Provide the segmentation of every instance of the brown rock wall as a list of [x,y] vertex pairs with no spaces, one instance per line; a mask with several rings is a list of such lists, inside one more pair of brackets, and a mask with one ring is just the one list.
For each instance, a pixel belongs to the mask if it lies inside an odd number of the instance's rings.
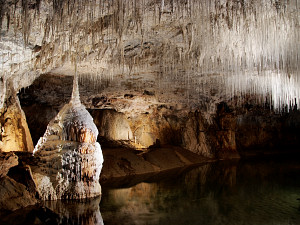
[[6,176],[10,168],[15,166],[18,165],[18,158],[14,153],[10,152],[6,153],[5,152],[1,153],[0,151],[0,178]]

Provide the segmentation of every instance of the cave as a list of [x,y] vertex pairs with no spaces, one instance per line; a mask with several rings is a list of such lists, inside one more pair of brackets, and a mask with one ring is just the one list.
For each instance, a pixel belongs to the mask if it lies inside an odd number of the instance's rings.
[[300,43],[300,2],[296,0],[65,0],[0,0],[0,224],[238,224],[300,224]]

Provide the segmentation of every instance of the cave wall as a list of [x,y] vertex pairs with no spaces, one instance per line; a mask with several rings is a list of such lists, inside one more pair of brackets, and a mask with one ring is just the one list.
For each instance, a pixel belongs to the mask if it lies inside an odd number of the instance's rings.
[[[194,153],[208,157],[226,158],[239,157],[239,155],[251,155],[295,151],[299,145],[299,130],[300,126],[299,113],[296,109],[287,113],[276,113],[267,106],[261,106],[251,99],[242,107],[236,107],[234,101],[220,102],[215,107],[215,113],[208,113],[204,110],[193,110],[182,107],[175,98],[167,104],[157,100],[159,93],[142,90],[138,92],[119,91],[112,94],[108,87],[99,91],[90,89],[90,86],[82,84],[80,90],[81,98],[91,114],[99,131],[99,141],[103,147],[123,147],[142,150],[148,148],[168,146],[179,146],[189,150]],[[28,124],[35,142],[43,134],[50,120],[54,117],[70,96],[71,84],[72,77],[64,77],[48,74],[37,79],[29,88],[22,90],[19,94],[22,107],[26,114]]]
[[272,111],[268,109],[264,109],[258,106],[253,108],[249,111],[244,114],[237,116],[236,121],[236,133],[237,147],[241,149],[241,153],[251,151],[256,152],[259,154],[268,154],[268,152],[275,152],[277,151],[282,153],[289,152],[296,152],[299,147],[300,142],[299,141],[300,133],[299,124],[299,110],[294,110],[287,113],[277,114]]
[[[137,149],[171,144],[182,146],[196,153],[210,156],[226,157],[227,151],[234,155],[239,148],[251,149],[272,142],[275,137],[279,140],[297,140],[298,125],[285,122],[285,112],[292,112],[299,102],[299,24],[299,5],[296,0],[284,1],[258,1],[208,0],[202,1],[188,0],[142,1],[138,0],[118,1],[103,0],[61,1],[44,0],[38,1],[9,1],[1,1],[0,12],[0,65],[0,109],[6,109],[5,102],[10,96],[10,89],[20,91],[22,106],[27,115],[30,129],[35,143],[45,129],[49,121],[70,98],[72,92],[70,86],[73,74],[79,75],[81,98],[85,106],[93,113],[104,139],[112,145],[119,144]],[[255,105],[269,104],[272,112],[264,111],[261,118],[258,112],[245,112],[240,109],[247,101],[247,95],[255,96]],[[230,111],[222,109],[222,102],[228,103]],[[32,84],[38,90],[21,89]],[[283,135],[283,130],[290,131],[289,135]],[[35,112],[41,110],[43,117]],[[38,121],[39,126],[33,124]]]

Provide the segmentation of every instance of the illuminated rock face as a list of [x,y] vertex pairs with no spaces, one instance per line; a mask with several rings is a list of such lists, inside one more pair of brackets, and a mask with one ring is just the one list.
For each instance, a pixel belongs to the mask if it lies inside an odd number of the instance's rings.
[[44,135],[39,141],[34,150],[34,156],[38,158],[38,165],[33,167],[33,178],[37,187],[38,192],[41,198],[45,200],[66,199],[77,199],[93,197],[101,195],[101,187],[99,183],[99,178],[102,167],[103,159],[101,147],[96,140],[98,133],[97,129],[93,122],[93,119],[80,102],[73,99],[70,103],[64,106],[55,118],[50,122]]
[[3,112],[0,112],[0,151],[6,152],[15,151],[19,151],[32,152],[34,147],[33,144],[26,120],[25,114],[21,108],[18,98],[14,94],[6,100],[6,110],[3,110]]

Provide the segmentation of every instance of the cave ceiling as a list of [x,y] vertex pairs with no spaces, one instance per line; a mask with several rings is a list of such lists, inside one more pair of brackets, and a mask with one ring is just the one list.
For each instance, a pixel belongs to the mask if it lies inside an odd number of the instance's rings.
[[98,92],[142,93],[146,90],[160,97],[159,101],[166,102],[173,100],[187,102],[192,107],[207,105],[236,97],[257,96],[258,103],[268,101],[277,109],[294,106],[300,99],[299,58],[300,46],[299,42],[300,4],[297,0],[282,1],[278,0],[211,0],[200,1],[196,0],[106,0],[0,0],[0,26],[1,30],[0,43],[0,87],[1,107],[3,103],[8,87],[18,90],[29,85],[42,74],[50,74],[60,76],[72,76],[77,73],[81,84]]

